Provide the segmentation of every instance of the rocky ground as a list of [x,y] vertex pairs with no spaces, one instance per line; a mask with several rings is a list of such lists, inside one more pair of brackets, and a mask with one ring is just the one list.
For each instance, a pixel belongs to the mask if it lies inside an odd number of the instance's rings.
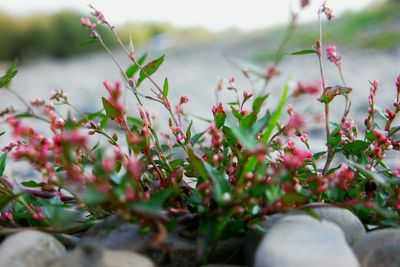
[[238,267],[242,266],[269,267],[387,267],[400,266],[400,255],[398,251],[400,244],[400,231],[397,227],[367,232],[361,222],[349,210],[316,203],[308,206],[313,211],[316,218],[304,213],[276,214],[250,228],[245,235],[233,239],[221,241],[208,258],[209,265],[202,265],[198,260],[195,241],[185,239],[178,230],[170,234],[162,248],[153,246],[150,240],[139,232],[138,226],[113,217],[99,223],[84,233],[72,235],[56,234],[51,235],[31,230],[10,235],[0,246],[0,267],[153,267],[157,266],[180,267],[212,266],[217,267]]

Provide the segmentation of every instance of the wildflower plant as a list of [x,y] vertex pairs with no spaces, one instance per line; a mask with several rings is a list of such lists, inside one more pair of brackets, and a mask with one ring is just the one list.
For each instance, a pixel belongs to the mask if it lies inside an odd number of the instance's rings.
[[[400,126],[396,125],[396,117],[400,111],[400,76],[396,78],[394,89],[395,101],[378,121],[375,117],[379,111],[375,99],[379,93],[379,81],[371,82],[369,105],[364,125],[356,125],[349,116],[351,88],[346,84],[342,70],[341,56],[333,45],[324,49],[322,37],[322,14],[330,21],[334,17],[331,9],[325,4],[319,9],[320,25],[320,37],[311,48],[291,53],[291,55],[316,56],[322,79],[311,84],[299,81],[293,89],[289,82],[283,86],[281,96],[275,106],[267,106],[269,82],[284,70],[279,69],[279,64],[287,53],[285,49],[295,28],[298,13],[293,14],[291,23],[272,65],[263,72],[242,72],[249,81],[260,79],[264,82],[260,89],[251,93],[236,86],[234,78],[229,78],[227,87],[220,81],[216,95],[223,89],[231,90],[237,100],[227,103],[220,101],[209,109],[211,117],[205,129],[195,133],[193,123],[185,113],[185,106],[190,104],[190,99],[183,95],[178,100],[170,99],[168,78],[158,84],[153,77],[164,61],[164,56],[147,61],[148,54],[137,55],[132,42],[126,47],[102,12],[92,7],[94,18],[82,18],[80,23],[89,30],[90,38],[102,45],[121,72],[122,81],[113,82],[104,81],[103,108],[96,113],[82,113],[74,106],[63,91],[57,91],[47,100],[35,99],[30,102],[22,100],[27,110],[18,111],[11,107],[1,111],[1,117],[8,126],[13,139],[4,147],[0,162],[0,231],[4,233],[12,232],[24,227],[33,227],[49,232],[73,233],[83,231],[98,221],[115,214],[139,225],[152,236],[154,243],[163,244],[168,232],[179,228],[183,236],[198,241],[199,255],[206,256],[219,240],[242,235],[248,227],[272,214],[297,209],[308,211],[304,205],[313,202],[324,202],[352,209],[367,226],[376,227],[398,224],[400,205],[400,168],[385,163],[386,153],[400,151]],[[312,153],[304,117],[288,101],[307,94],[312,95],[325,107],[326,148]],[[16,184],[11,177],[3,176],[7,160],[28,162],[40,175],[40,180],[31,180]],[[121,66],[96,30],[98,23],[108,27],[131,62],[131,66]],[[143,103],[144,98],[158,103],[169,114],[168,125],[169,133],[156,132],[154,120]],[[324,78],[323,59],[325,55],[339,70],[338,85],[327,85]],[[12,86],[12,78],[18,73],[13,63],[0,80],[2,90],[17,95]],[[339,101],[339,96],[344,96],[345,106],[340,122],[331,121],[330,106],[333,101]],[[45,135],[34,129],[26,120],[39,120],[49,125],[51,134]],[[133,95],[137,103],[125,105],[123,99],[124,89]],[[136,106],[140,117],[128,116],[127,107]],[[68,106],[72,112],[61,114],[58,106]],[[301,1],[299,14],[310,2]],[[184,157],[178,157],[175,152],[178,148],[184,152]]]

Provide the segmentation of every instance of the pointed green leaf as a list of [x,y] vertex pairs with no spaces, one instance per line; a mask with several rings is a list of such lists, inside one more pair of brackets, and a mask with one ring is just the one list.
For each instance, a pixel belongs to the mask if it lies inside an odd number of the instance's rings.
[[316,54],[316,51],[311,49],[307,49],[309,50],[302,50],[290,53],[290,55],[303,55],[312,54]]
[[[139,67],[134,63],[127,69],[125,73],[128,78],[132,78],[139,69]],[[146,59],[148,54],[146,53],[145,52],[138,60],[138,62],[140,65],[143,64]]]
[[152,61],[146,65],[140,73],[137,85],[138,87],[147,77],[147,75],[150,76],[154,74],[159,68],[163,62],[165,57],[165,54],[157,59]]
[[168,79],[166,77],[164,82],[163,89],[163,96],[164,100],[168,95],[169,87]]
[[16,66],[16,62],[14,62],[10,64],[7,70],[5,75],[1,77],[0,78],[0,88],[8,88],[10,85],[12,80],[16,75],[18,71],[17,72]]
[[5,170],[7,157],[7,153],[4,153],[0,158],[0,176],[2,176],[3,175]]
[[107,115],[110,117],[114,117],[119,115],[119,113],[113,108],[111,104],[106,98],[102,97],[103,106],[105,110]]
[[273,132],[280,117],[287,99],[288,91],[289,91],[289,87],[288,83],[287,83],[284,88],[283,92],[277,107],[269,121],[267,129],[262,138],[263,143],[267,143]]

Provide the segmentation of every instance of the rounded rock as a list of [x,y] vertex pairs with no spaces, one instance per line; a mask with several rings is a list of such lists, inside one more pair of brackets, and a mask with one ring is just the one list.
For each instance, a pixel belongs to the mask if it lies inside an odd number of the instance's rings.
[[305,206],[311,209],[319,218],[333,223],[340,227],[344,233],[346,240],[350,246],[353,246],[357,241],[363,237],[366,233],[365,229],[361,221],[352,212],[347,209],[336,207],[335,206],[322,203],[312,203]]
[[320,221],[305,215],[296,215],[292,216],[286,216],[273,225],[260,244],[256,253],[255,264],[256,267],[318,267],[322,266],[327,267],[359,267],[358,260],[348,245],[340,228],[334,224],[325,220]]
[[395,267],[400,266],[400,229],[384,229],[380,230],[375,230],[368,233],[361,239],[356,243],[354,247],[354,251],[358,258],[362,267]]
[[13,235],[7,238],[0,246],[0,267],[41,267],[45,265],[45,263],[64,254],[66,250],[64,246],[56,239],[50,235],[38,231],[28,230]]

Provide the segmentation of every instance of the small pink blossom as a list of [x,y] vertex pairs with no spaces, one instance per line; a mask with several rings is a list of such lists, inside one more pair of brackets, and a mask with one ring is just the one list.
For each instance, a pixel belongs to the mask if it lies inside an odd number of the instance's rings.
[[96,23],[92,23],[89,18],[85,17],[82,17],[80,20],[81,25],[82,25],[88,28],[92,29],[96,28]]
[[186,96],[181,96],[180,100],[180,104],[184,104],[189,102],[189,98]]
[[293,92],[294,97],[298,97],[306,94],[315,95],[319,94],[319,93],[321,89],[321,82],[319,81],[315,81],[315,82],[307,84],[303,84],[302,82],[298,82],[297,86],[295,89],[294,94]]
[[327,59],[333,63],[337,66],[340,67],[341,65],[341,56],[337,51],[337,50],[336,46],[331,45],[326,48]]
[[310,0],[301,0],[300,4],[301,8],[304,8],[310,4]]

